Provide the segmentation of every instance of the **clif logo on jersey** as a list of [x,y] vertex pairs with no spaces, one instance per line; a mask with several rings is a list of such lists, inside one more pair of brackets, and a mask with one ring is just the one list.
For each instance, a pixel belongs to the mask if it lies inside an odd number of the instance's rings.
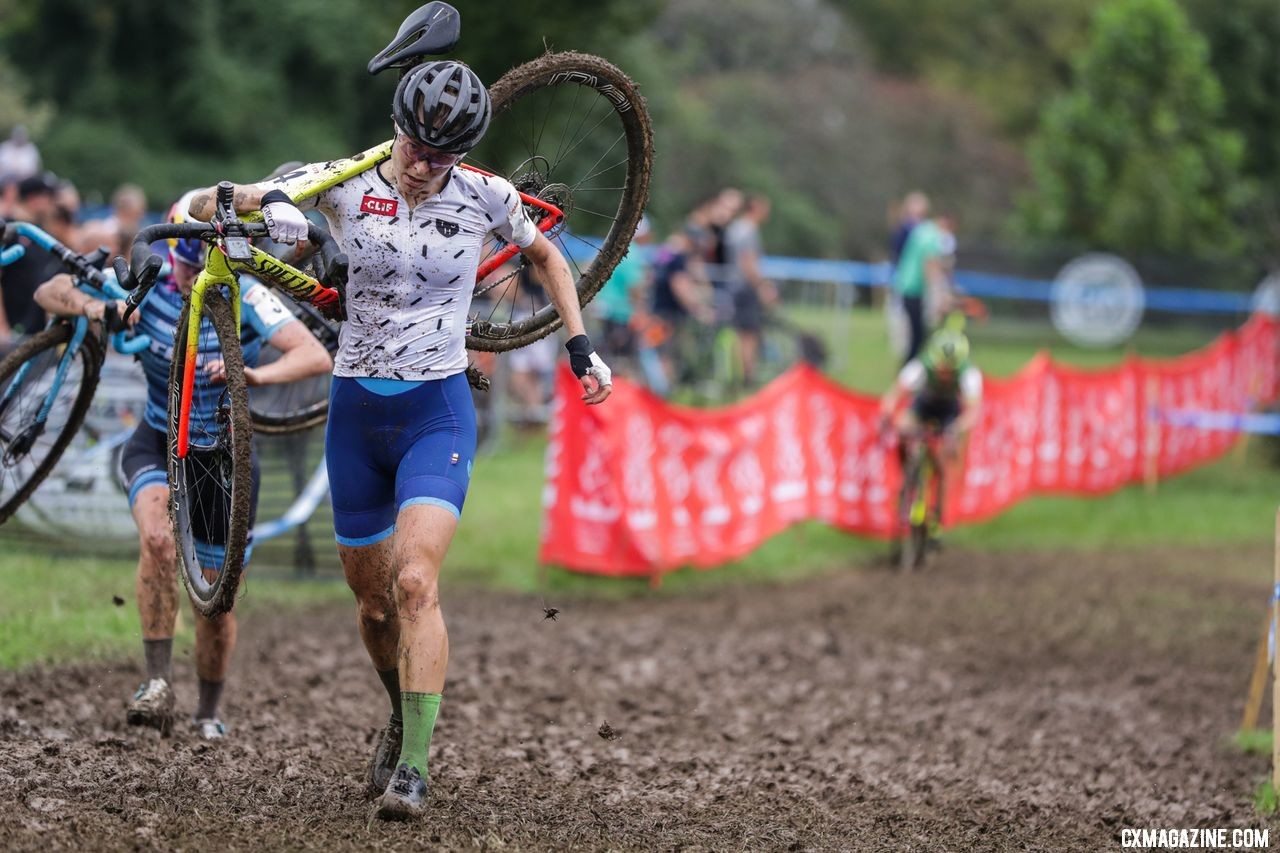
[[398,201],[366,195],[362,199],[360,206],[361,212],[384,216],[395,216],[398,205]]

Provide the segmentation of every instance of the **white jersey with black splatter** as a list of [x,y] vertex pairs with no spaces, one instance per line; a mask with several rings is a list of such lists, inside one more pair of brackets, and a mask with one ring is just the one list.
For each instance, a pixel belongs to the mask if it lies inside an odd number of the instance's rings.
[[325,216],[333,236],[351,261],[347,289],[347,319],[341,329],[334,371],[335,376],[426,380],[443,378],[466,370],[465,331],[481,251],[490,232],[523,249],[532,244],[538,231],[524,211],[515,189],[507,180],[454,167],[442,192],[411,209],[394,185],[375,167],[300,203],[304,209],[315,207]]

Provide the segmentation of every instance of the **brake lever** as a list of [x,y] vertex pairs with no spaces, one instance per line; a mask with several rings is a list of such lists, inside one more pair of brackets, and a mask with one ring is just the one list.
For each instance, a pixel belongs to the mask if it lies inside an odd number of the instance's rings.
[[137,283],[127,262],[122,256],[117,256],[112,262],[112,268],[115,273],[117,281],[121,288],[130,291],[137,289]]
[[308,241],[319,246],[320,266],[322,270],[321,282],[336,292],[338,296],[336,303],[322,304],[317,305],[328,319],[343,321],[347,320],[346,305],[346,285],[349,274],[349,261],[347,255],[341,251],[332,235],[311,224],[308,229]]
[[126,310],[122,319],[125,324],[145,298],[156,281],[163,266],[163,259],[158,255],[152,254],[145,260],[141,273],[135,277],[132,271],[128,270],[122,258],[117,258],[114,265],[118,279],[123,266],[133,286],[125,300]]
[[90,267],[99,271],[103,270],[110,256],[110,250],[105,246],[99,246],[90,253],[84,256],[85,263]]
[[119,311],[119,300],[110,300],[105,303],[103,317],[103,325],[105,332],[105,336],[109,336],[117,332],[124,331],[127,327],[127,323]]

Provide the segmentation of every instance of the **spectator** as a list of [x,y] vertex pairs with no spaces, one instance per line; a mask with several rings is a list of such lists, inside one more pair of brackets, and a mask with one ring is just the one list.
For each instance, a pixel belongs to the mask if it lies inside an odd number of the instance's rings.
[[729,262],[726,252],[725,235],[730,224],[737,218],[743,207],[744,199],[742,191],[734,187],[725,187],[716,197],[710,212],[710,226],[715,241],[712,247],[709,262],[723,266]]
[[712,285],[718,318],[723,323],[731,322],[734,314],[733,297],[733,288],[736,275],[729,257],[726,236],[729,227],[738,216],[743,204],[743,194],[738,188],[726,187],[712,200],[708,213],[708,224],[710,235],[707,255],[708,273]]
[[623,358],[623,368],[634,362],[637,351],[636,323],[644,318],[643,298],[648,278],[648,262],[643,247],[650,243],[650,225],[646,216],[641,218],[630,248],[596,296],[594,301],[604,326],[604,350]]
[[80,193],[72,182],[64,180],[58,181],[54,195],[54,202],[55,212],[61,212],[63,219],[72,223],[77,223],[79,218],[81,203]]
[[716,237],[712,229],[712,220],[719,196],[718,192],[716,195],[706,199],[694,207],[687,216],[684,223],[684,230],[692,244],[692,249],[699,257],[707,262],[712,264],[716,243]]
[[890,263],[896,266],[912,230],[920,222],[927,218],[930,208],[930,203],[927,196],[923,192],[913,191],[904,198],[900,208],[900,215],[890,240]]
[[46,230],[61,243],[78,251],[75,247],[79,244],[79,229],[77,225],[81,201],[79,193],[75,186],[69,181],[58,182],[54,195],[54,204]]
[[753,196],[747,202],[743,211],[727,229],[724,240],[726,264],[729,276],[729,288],[733,302],[733,325],[738,334],[740,364],[744,383],[749,387],[755,383],[765,308],[777,302],[777,288],[761,273],[761,263],[763,256],[760,229],[770,216],[772,203],[764,196]]
[[[0,269],[0,351],[9,349],[20,336],[38,331],[45,323],[44,311],[34,302],[34,294],[39,285],[62,270],[57,258],[24,238],[21,242],[27,251],[16,262]],[[41,173],[22,180],[18,185],[16,218],[42,228],[57,237],[59,233],[67,234],[71,226],[67,221],[68,208],[57,208],[59,185],[52,173]]]
[[0,220],[6,221],[16,219],[18,210],[18,180],[0,176]]
[[708,325],[714,322],[715,315],[711,305],[710,285],[706,280],[703,261],[694,235],[686,228],[672,235],[654,257],[651,308],[656,319],[666,327],[665,339],[659,349],[660,362],[663,378],[660,383],[649,382],[656,393],[664,394],[678,380],[677,369],[679,358],[697,325]]
[[128,247],[142,227],[142,222],[147,210],[147,200],[144,191],[138,185],[127,183],[118,187],[113,194],[112,199],[113,216],[108,220],[119,234],[120,245]]
[[81,251],[105,244],[114,254],[127,254],[127,250],[136,235],[141,229],[148,205],[144,191],[136,185],[127,183],[119,186],[112,195],[112,214],[106,218],[87,223],[83,231]]
[[41,171],[41,158],[37,148],[29,139],[25,126],[19,125],[14,127],[8,140],[0,144],[0,181],[7,180],[21,181],[35,175]]
[[908,343],[904,364],[917,356],[927,336],[925,317],[925,301],[927,296],[941,301],[950,290],[947,260],[954,251],[953,223],[946,216],[922,221],[912,229],[902,251],[893,279],[894,293],[901,301],[908,323]]
[[45,172],[25,178],[17,183],[17,205],[14,218],[44,227],[49,217],[52,212],[59,183],[58,178],[52,172]]
[[[557,355],[557,340],[550,335],[537,341],[509,352],[505,356],[510,372],[508,387],[519,408],[514,419],[518,425],[530,426],[547,423],[552,384]],[[518,319],[529,316],[548,304],[549,300],[541,283],[529,265],[522,265],[517,277],[518,294],[515,298],[516,307],[514,317]]]

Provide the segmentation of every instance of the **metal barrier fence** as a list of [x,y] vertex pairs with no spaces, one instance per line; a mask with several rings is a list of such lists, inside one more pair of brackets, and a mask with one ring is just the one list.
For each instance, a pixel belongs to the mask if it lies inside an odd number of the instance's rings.
[[[47,480],[9,522],[0,528],[0,547],[130,559],[138,554],[138,537],[118,471],[123,446],[144,414],[146,387],[140,366],[129,358],[112,353],[104,365],[102,380],[83,428]],[[255,436],[255,448],[261,467],[261,486],[256,531],[275,535],[256,535],[254,569],[275,572],[285,571],[305,575],[338,571],[327,488],[318,488],[317,474],[323,479],[323,428],[289,436]],[[281,523],[292,511],[299,524]]]
[[[140,368],[132,359],[112,353],[104,366],[102,381],[84,428],[54,472],[16,516],[0,528],[0,547],[127,558],[137,557],[137,536],[117,470],[121,448],[142,416],[146,388]],[[338,573],[327,487],[323,475],[323,427],[293,436],[254,436],[262,477],[254,559],[254,570],[302,575]],[[480,454],[494,450],[513,427],[538,430],[548,417],[552,374],[561,350],[555,335],[534,346],[493,358],[477,354],[476,361],[492,379],[492,391],[476,395]],[[830,345],[851,333],[851,309],[882,293],[890,271],[886,264],[769,257],[762,271],[779,282],[783,305],[821,309],[829,321],[820,332]],[[955,278],[972,295],[1001,302],[1015,317],[1046,318],[1052,283],[1044,280],[962,271]],[[1147,288],[1149,309],[1204,318],[1211,324],[1234,323],[1251,308],[1251,294],[1183,288]],[[827,366],[838,372],[845,348],[828,346],[834,360]],[[589,312],[593,333],[599,329]]]

